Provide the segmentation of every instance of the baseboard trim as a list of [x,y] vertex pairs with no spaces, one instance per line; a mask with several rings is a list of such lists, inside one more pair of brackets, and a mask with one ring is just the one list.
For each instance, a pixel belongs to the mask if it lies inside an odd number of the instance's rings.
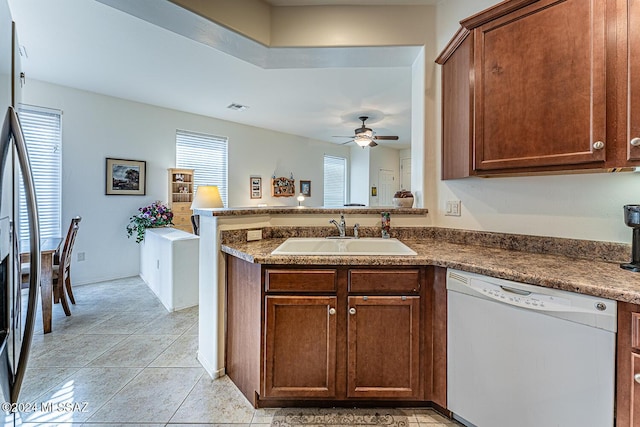
[[216,369],[211,362],[210,362],[204,357],[199,350],[197,354],[197,359],[211,378],[214,379],[219,378],[227,374],[224,368]]

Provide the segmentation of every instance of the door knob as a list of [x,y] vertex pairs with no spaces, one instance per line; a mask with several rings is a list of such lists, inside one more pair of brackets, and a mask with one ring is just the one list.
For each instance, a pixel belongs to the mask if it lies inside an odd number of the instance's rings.
[[349,314],[352,315],[354,315],[356,313],[356,309],[354,308],[350,308],[349,310]]
[[336,313],[336,309],[334,308],[330,308],[329,310],[329,314],[331,315],[335,315]]
[[640,146],[640,137],[635,137],[630,140],[630,145],[634,146],[635,147]]
[[640,372],[639,374],[635,374],[634,377],[635,382],[640,384]]
[[593,143],[593,148],[597,150],[599,150],[603,149],[605,145],[603,141],[597,141]]

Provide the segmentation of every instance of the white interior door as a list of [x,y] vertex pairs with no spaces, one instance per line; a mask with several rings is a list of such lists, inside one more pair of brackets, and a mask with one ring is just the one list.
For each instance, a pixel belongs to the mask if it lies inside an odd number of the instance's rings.
[[396,191],[396,184],[395,175],[392,170],[380,169],[378,177],[378,200],[379,206],[392,206],[393,202],[392,201],[393,196]]

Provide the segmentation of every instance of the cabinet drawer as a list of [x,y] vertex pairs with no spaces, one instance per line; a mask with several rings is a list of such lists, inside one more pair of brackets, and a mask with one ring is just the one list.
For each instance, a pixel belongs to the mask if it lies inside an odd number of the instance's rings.
[[631,313],[631,346],[633,350],[640,351],[640,313]]
[[365,269],[349,270],[349,292],[387,293],[392,292],[420,292],[420,269],[391,269],[379,270],[373,269],[369,270]]
[[281,270],[267,269],[265,275],[265,289],[267,292],[282,291],[307,292],[316,292],[320,291],[331,292],[336,292],[337,275],[337,271],[333,269],[319,269],[315,270],[311,269],[299,270]]
[[187,203],[179,202],[173,202],[171,208],[175,215],[177,213],[187,214],[187,212],[190,216],[191,212],[190,205],[191,207],[191,202],[185,202]]

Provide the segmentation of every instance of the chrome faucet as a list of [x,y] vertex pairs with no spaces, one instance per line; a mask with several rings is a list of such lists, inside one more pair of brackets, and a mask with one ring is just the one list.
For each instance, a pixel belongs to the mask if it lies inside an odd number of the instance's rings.
[[354,225],[354,238],[357,239],[359,238],[359,224],[357,223],[355,224]]
[[339,232],[341,238],[346,236],[346,223],[344,217],[344,215],[340,215],[340,222],[339,224],[335,219],[333,219],[328,222],[334,225],[335,225]]

